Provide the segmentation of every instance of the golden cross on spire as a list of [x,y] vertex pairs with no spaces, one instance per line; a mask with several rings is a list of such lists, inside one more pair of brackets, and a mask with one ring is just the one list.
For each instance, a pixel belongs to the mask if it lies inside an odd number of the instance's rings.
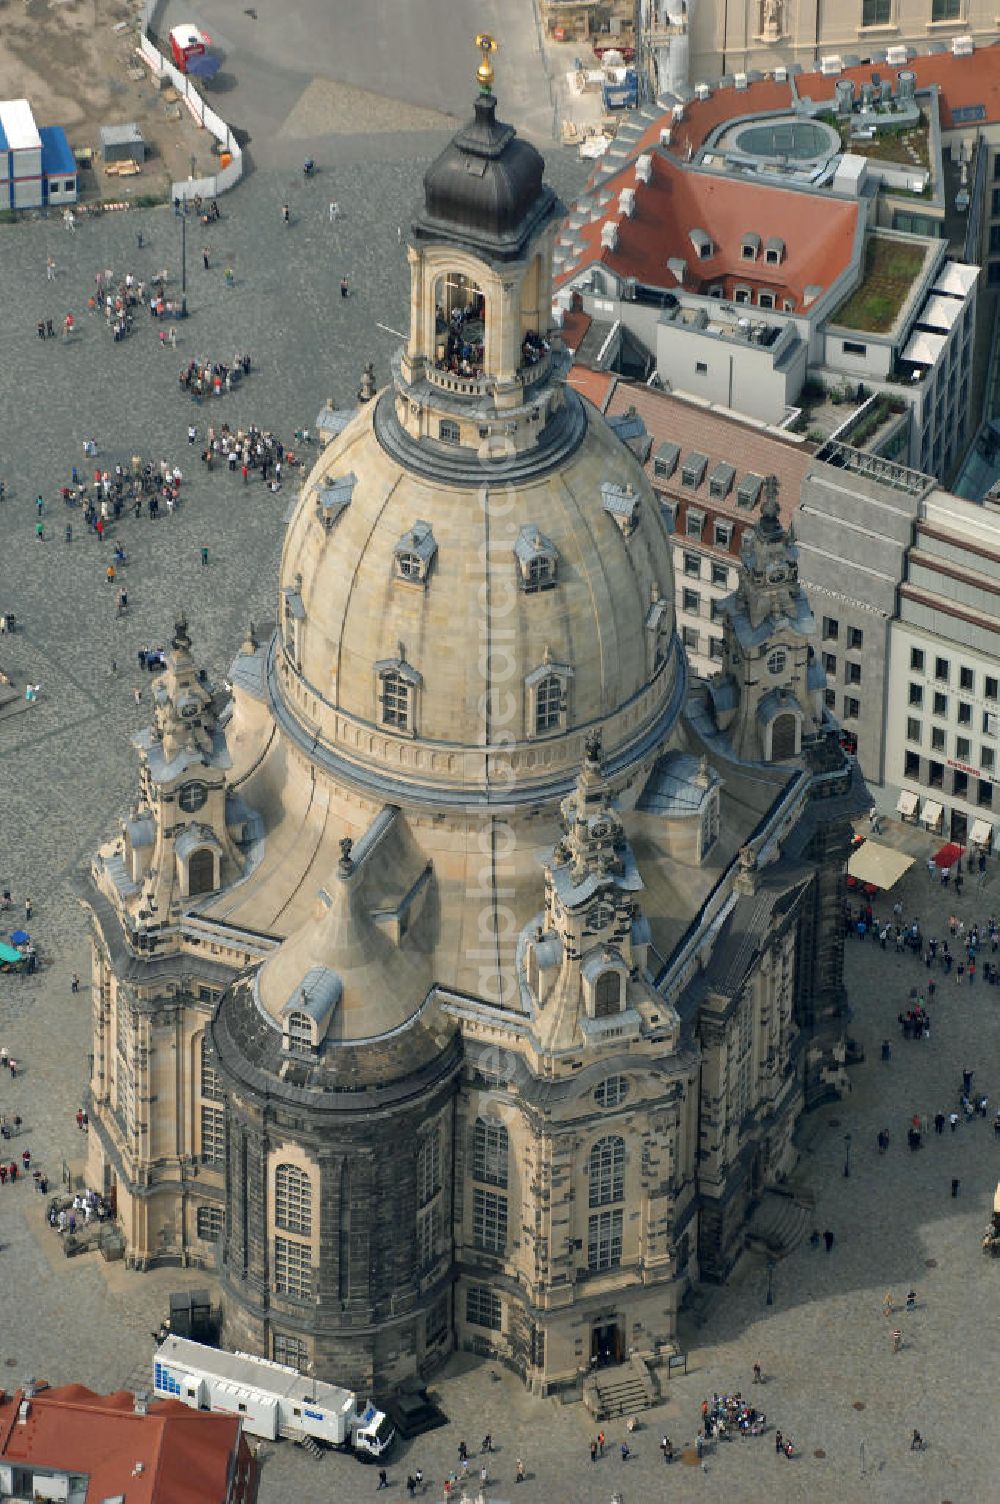
[[476,74],[481,94],[488,95],[492,93],[494,78],[494,71],[491,59],[491,54],[498,50],[499,44],[491,34],[483,32],[476,35],[476,45],[482,56]]

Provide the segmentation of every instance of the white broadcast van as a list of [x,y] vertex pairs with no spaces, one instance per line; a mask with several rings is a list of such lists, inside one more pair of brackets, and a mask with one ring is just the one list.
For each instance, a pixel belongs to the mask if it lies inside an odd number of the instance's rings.
[[359,1406],[357,1395],[349,1390],[304,1376],[291,1368],[251,1354],[224,1351],[170,1334],[156,1349],[153,1360],[153,1390],[157,1397],[178,1399],[192,1408],[239,1416],[245,1432],[268,1439],[308,1436],[331,1447],[354,1451],[361,1460],[380,1459],[396,1435],[392,1421],[373,1405]]

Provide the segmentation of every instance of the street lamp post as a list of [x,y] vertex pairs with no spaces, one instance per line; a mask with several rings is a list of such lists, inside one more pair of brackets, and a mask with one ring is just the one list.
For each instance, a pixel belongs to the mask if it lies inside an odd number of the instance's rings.
[[845,1156],[844,1169],[843,1173],[845,1178],[850,1178],[850,1160],[851,1134],[847,1133],[844,1137],[845,1151]]
[[186,294],[186,233],[187,211],[187,202],[186,198],[182,204],[181,220],[182,260],[182,277],[181,286],[182,294]]
[[773,1276],[775,1265],[774,1259],[769,1259],[766,1266],[767,1275],[766,1306],[773,1306]]

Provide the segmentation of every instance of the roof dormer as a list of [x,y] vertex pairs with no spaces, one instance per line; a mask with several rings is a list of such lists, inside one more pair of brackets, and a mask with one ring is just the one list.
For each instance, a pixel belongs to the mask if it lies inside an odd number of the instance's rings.
[[424,521],[416,521],[394,547],[394,568],[396,578],[412,584],[425,585],[436,553],[437,547],[430,524]]
[[715,245],[710,235],[703,229],[693,226],[689,231],[689,238],[695,250],[698,259],[703,260],[709,259],[715,254]]
[[785,242],[779,237],[770,237],[767,241],[765,247],[765,263],[769,265],[779,265],[785,260],[786,254]]
[[761,247],[761,237],[755,232],[747,232],[741,238],[741,258],[746,261],[756,261],[760,255]]

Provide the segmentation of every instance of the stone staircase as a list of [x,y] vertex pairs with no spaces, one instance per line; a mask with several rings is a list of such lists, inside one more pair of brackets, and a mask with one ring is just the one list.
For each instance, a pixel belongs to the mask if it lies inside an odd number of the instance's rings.
[[750,1222],[746,1237],[747,1248],[759,1250],[772,1258],[783,1258],[792,1252],[802,1241],[806,1235],[810,1220],[811,1207],[805,1203],[807,1199],[783,1187],[766,1189]]
[[654,1381],[644,1361],[633,1357],[627,1364],[596,1371],[587,1378],[584,1384],[583,1399],[595,1420],[602,1421],[634,1413],[649,1408],[657,1403],[659,1398]]

